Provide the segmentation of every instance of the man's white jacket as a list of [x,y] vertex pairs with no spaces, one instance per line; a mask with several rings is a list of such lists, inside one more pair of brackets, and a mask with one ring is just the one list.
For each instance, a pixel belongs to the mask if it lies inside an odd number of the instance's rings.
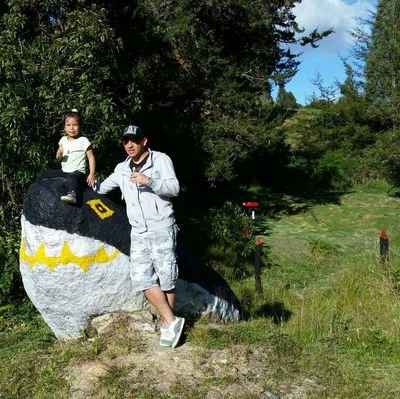
[[151,184],[146,186],[130,182],[130,176],[132,172],[129,165],[131,158],[128,157],[125,161],[118,164],[112,174],[99,184],[96,191],[101,194],[106,194],[119,186],[126,204],[128,218],[133,230],[138,233],[155,230],[173,225],[175,222],[175,218],[171,198],[178,195],[180,189],[171,158],[164,153],[149,150],[149,157],[139,172],[151,178]]

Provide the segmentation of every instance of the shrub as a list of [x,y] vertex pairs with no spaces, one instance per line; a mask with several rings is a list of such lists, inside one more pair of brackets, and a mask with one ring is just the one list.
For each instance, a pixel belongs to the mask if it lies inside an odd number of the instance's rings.
[[220,247],[219,251],[223,253],[221,255],[225,267],[227,266],[233,268],[236,276],[240,274],[246,274],[246,267],[247,265],[245,261],[254,250],[254,240],[253,233],[254,227],[250,218],[243,211],[241,207],[228,201],[223,204],[221,208],[217,209],[210,209],[208,217],[208,224],[210,227],[210,238],[215,241],[216,246]]
[[12,302],[24,296],[24,291],[18,265],[19,265],[18,256],[20,243],[19,240],[19,236],[8,234],[0,238],[0,305]]

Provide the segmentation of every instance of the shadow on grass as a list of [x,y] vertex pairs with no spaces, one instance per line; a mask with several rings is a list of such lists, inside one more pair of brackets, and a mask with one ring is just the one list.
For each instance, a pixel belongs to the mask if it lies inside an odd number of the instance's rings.
[[340,204],[341,197],[348,192],[292,192],[273,192],[270,188],[257,185],[249,187],[228,187],[216,189],[204,188],[189,189],[181,193],[179,197],[175,199],[175,206],[177,221],[180,228],[179,240],[183,245],[208,263],[207,250],[212,244],[210,234],[211,229],[209,216],[211,209],[218,209],[228,201],[239,206],[248,201],[256,201],[261,204],[256,210],[253,231],[254,236],[269,236],[271,221],[278,219],[283,215],[291,215],[308,212],[316,224],[320,222],[317,215],[313,210],[313,206],[324,204]]
[[292,313],[290,310],[286,309],[284,304],[280,302],[274,302],[270,303],[267,303],[261,306],[253,312],[253,317],[258,317],[269,318],[277,325],[281,324],[282,322],[286,322],[290,320]]

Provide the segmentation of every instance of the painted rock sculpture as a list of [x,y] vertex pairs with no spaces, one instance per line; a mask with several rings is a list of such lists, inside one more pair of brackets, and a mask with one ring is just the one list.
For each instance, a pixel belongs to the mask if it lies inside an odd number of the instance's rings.
[[[66,189],[64,178],[46,178],[46,174],[42,174],[26,193],[21,221],[22,231],[20,255],[20,269],[25,289],[29,297],[57,337],[61,339],[76,337],[86,328],[91,318],[98,315],[119,311],[132,311],[145,309],[148,305],[142,293],[132,291],[129,265],[130,227],[124,210],[109,198],[97,194],[90,189],[84,190],[76,206],[62,203],[59,198]],[[180,247],[177,254],[180,273],[177,285],[177,297],[176,312],[196,316],[207,316],[222,322],[240,320],[240,303],[222,277],[213,270],[198,262]]]

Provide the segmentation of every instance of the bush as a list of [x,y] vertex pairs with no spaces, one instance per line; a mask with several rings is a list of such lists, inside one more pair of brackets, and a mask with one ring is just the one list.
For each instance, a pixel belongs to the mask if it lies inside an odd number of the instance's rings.
[[[253,233],[254,227],[250,218],[243,211],[239,206],[228,201],[223,204],[221,208],[217,209],[211,209],[208,216],[208,224],[210,227],[210,238],[215,241],[216,245],[221,246],[225,264],[244,272],[245,262],[240,262],[241,266],[238,266],[238,260],[243,261],[254,251],[254,240]],[[233,262],[229,262],[227,259],[232,257],[233,252]]]
[[9,234],[2,237],[0,237],[0,305],[9,303],[17,300],[24,296],[23,284],[19,270],[19,248],[20,244],[19,240],[19,236]]
[[340,151],[332,151],[324,154],[319,161],[317,166],[314,171],[314,179],[320,182],[320,185],[325,185],[329,188],[338,189],[342,189],[348,187],[350,184],[350,180],[348,170],[348,162],[346,161],[346,157],[344,153]]
[[387,131],[381,134],[377,142],[376,146],[379,150],[380,160],[380,166],[383,172],[384,176],[388,181],[394,185],[400,185],[400,144],[398,139],[400,131],[396,131]]

